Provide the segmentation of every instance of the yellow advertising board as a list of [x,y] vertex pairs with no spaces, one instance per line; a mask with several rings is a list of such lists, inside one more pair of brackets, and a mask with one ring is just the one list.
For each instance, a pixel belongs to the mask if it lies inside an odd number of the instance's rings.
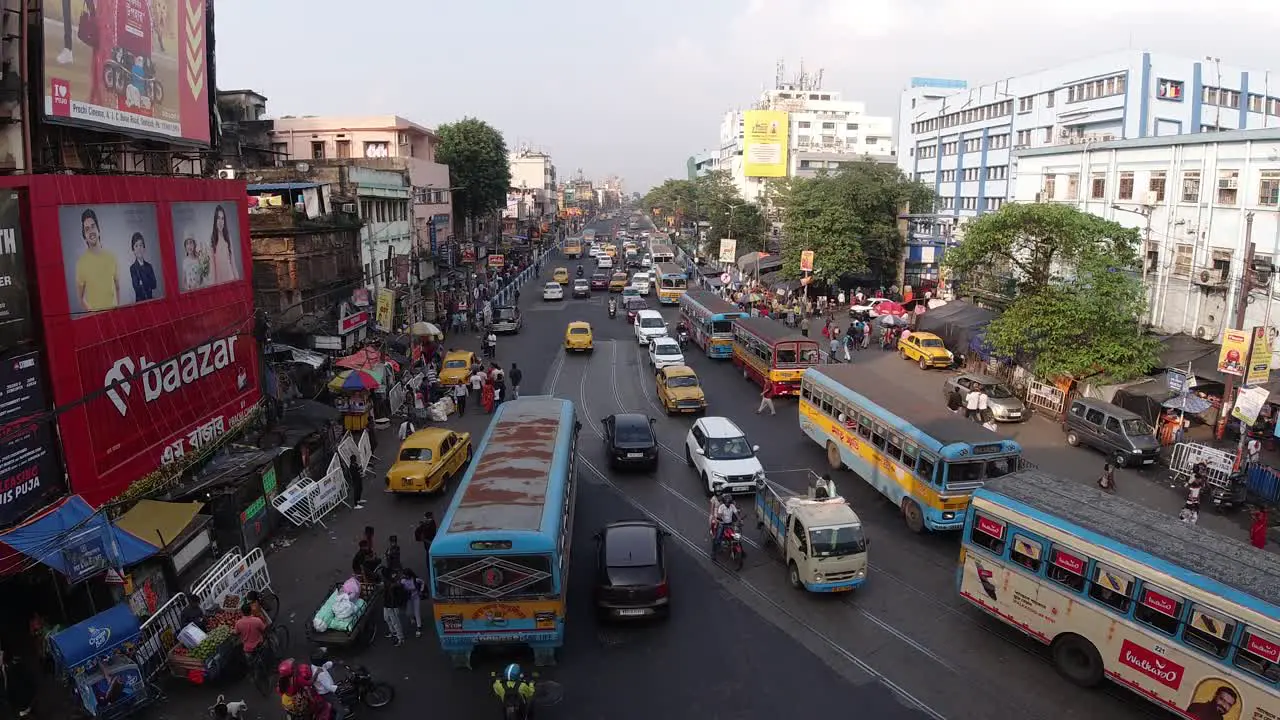
[[391,332],[393,327],[393,317],[395,302],[395,291],[385,288],[377,290],[376,301],[375,324],[377,329],[383,332]]
[[1267,328],[1259,326],[1252,329],[1252,339],[1247,370],[1244,385],[1248,386],[1263,385],[1269,382],[1269,373],[1272,355]]
[[744,142],[743,159],[744,175],[748,177],[761,177],[774,178],[787,176],[789,129],[788,113],[782,111],[766,110],[752,110],[744,113]]

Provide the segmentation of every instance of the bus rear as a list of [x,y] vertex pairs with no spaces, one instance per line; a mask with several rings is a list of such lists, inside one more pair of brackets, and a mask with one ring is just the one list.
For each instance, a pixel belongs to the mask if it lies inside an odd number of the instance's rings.
[[565,241],[564,250],[564,254],[566,258],[573,259],[581,258],[583,251],[583,243],[581,238],[569,238]]
[[660,304],[678,304],[687,289],[687,279],[684,271],[672,263],[660,263],[656,266],[658,294]]
[[820,363],[821,354],[817,342],[800,335],[775,319],[759,317],[742,317],[732,321],[733,331],[732,357],[735,365],[743,368],[748,378],[765,387],[770,387],[775,396],[799,396],[801,381],[805,370]]

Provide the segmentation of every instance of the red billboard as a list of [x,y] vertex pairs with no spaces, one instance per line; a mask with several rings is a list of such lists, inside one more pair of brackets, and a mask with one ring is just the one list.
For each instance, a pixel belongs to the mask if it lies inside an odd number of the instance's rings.
[[72,490],[98,507],[165,462],[200,451],[244,417],[259,399],[257,346],[253,336],[253,308],[245,188],[243,182],[177,178],[50,175],[3,179],[3,185],[27,186],[38,311],[43,330],[53,394]]

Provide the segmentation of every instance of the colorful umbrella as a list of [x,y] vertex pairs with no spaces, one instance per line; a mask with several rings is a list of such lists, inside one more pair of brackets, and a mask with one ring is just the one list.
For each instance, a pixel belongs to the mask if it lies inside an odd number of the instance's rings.
[[335,361],[335,365],[346,368],[367,370],[385,363],[391,365],[394,371],[399,372],[400,365],[386,356],[386,354],[373,347],[366,347],[350,355]]
[[872,315],[877,317],[886,315],[900,317],[907,314],[908,311],[899,303],[892,301],[886,301],[875,305],[871,312]]
[[344,371],[338,374],[329,384],[330,389],[340,391],[374,390],[380,386],[380,382],[371,374],[364,370],[355,369]]

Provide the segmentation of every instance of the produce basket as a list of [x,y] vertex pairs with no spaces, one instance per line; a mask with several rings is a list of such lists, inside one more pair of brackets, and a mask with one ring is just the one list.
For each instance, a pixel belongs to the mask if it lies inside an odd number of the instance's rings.
[[211,625],[206,638],[197,647],[190,649],[181,644],[176,644],[167,655],[168,666],[175,677],[183,678],[194,684],[202,684],[217,678],[233,661],[238,646],[237,637],[229,625]]

